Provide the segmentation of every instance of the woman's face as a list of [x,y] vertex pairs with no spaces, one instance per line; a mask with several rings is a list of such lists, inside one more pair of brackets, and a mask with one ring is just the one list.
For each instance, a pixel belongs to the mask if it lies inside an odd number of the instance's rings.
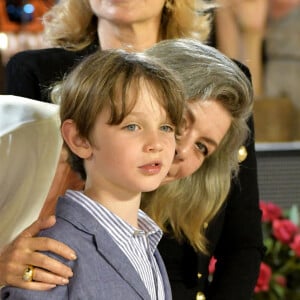
[[229,113],[219,102],[214,100],[200,101],[196,100],[188,103],[184,118],[184,127],[181,135],[178,139],[175,158],[170,170],[164,182],[165,183],[188,176],[195,172],[202,164],[207,156],[211,155],[217,148],[231,125],[231,117]]
[[156,22],[160,22],[161,18],[161,14],[166,0],[89,0],[90,5],[94,14],[99,18],[112,22],[121,24],[128,25],[132,23],[139,23],[153,19]]

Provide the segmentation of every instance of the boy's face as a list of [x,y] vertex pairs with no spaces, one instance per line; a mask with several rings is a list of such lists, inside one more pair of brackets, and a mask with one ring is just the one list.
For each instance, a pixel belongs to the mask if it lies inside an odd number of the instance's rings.
[[87,173],[87,189],[91,187],[100,190],[104,189],[108,192],[119,193],[124,196],[143,191],[150,191],[156,189],[160,184],[167,174],[174,158],[175,150],[175,135],[174,128],[165,111],[158,103],[145,84],[141,81],[139,93],[129,93],[128,100],[133,95],[138,97],[134,108],[119,125],[112,125],[106,124],[110,117],[110,109],[105,109],[99,114],[92,133],[91,141],[92,153],[91,157],[85,160],[85,166]]

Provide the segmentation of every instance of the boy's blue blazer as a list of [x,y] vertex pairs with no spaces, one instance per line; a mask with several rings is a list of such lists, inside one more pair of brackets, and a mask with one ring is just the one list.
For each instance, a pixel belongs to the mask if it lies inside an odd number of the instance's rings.
[[[116,244],[108,233],[90,213],[78,204],[65,197],[63,197],[58,200],[56,215],[57,219],[55,226],[44,231],[40,235],[54,238],[63,242],[76,251],[77,256],[77,260],[71,262],[58,257],[63,262],[72,268],[74,275],[70,280],[69,284],[65,286],[59,286],[49,291],[33,291],[10,287],[6,287],[2,289],[2,299],[8,299],[19,300],[23,299],[32,300],[40,299],[55,300],[63,299],[82,300],[86,299],[90,300],[97,299],[110,300],[125,299],[132,300],[137,299],[150,300],[149,294],[144,284],[133,266],[125,255]],[[172,300],[170,285],[165,267],[159,252],[156,249],[155,256],[161,272],[165,290],[165,300]],[[56,257],[52,253],[51,256]]]

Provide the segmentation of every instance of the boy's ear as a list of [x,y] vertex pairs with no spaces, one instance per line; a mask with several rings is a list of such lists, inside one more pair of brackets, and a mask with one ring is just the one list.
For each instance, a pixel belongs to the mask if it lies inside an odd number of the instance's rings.
[[64,121],[61,127],[61,132],[64,140],[72,152],[82,159],[86,159],[92,156],[92,148],[88,140],[80,135],[77,129],[77,127],[73,120],[69,119]]

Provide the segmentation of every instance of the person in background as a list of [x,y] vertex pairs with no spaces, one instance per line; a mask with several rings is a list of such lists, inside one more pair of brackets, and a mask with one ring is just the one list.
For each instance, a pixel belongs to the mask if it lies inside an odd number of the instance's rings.
[[[300,134],[299,128],[300,120],[299,86],[297,79],[300,73],[300,58],[298,54],[299,28],[300,4],[300,0],[257,0],[251,1],[221,0],[219,8],[215,10],[216,36],[216,47],[225,54],[242,62],[248,65],[252,74],[254,89],[254,95],[257,100],[273,100],[274,106],[279,105],[277,109],[282,110],[280,102],[285,98],[287,107],[291,107],[293,114],[287,117],[294,119],[291,128],[283,128],[284,131],[290,131],[289,140],[300,140]],[[283,68],[287,73],[283,81],[281,75]],[[278,140],[282,138],[279,131]],[[286,126],[286,122],[282,121],[283,126]],[[268,140],[268,134],[264,137]]]
[[[60,1],[46,16],[46,33],[53,37],[52,44],[57,47],[51,49],[21,53],[14,57],[8,65],[8,75],[12,80],[10,93],[19,93],[29,90],[34,92],[30,95],[39,95],[45,99],[49,99],[46,92],[49,85],[68,71],[85,56],[101,47],[101,49],[123,47],[133,50],[143,50],[163,39],[194,36],[205,42],[210,29],[209,17],[205,13],[206,5],[199,1],[160,1],[160,9],[150,1],[138,2],[130,1],[125,4],[109,4],[104,1]],[[229,299],[250,299],[257,276],[262,252],[262,242],[260,222],[260,211],[258,205],[258,194],[254,142],[253,121],[250,117],[249,122],[251,134],[245,145],[238,177],[231,182],[230,194],[215,219],[208,225],[207,238],[216,250],[211,253],[219,256],[216,274],[211,285],[215,293],[210,299],[217,299],[227,294]],[[37,250],[50,250],[69,259],[74,258],[74,251],[58,242],[32,237],[43,227],[51,226],[54,222],[53,217],[43,221],[39,220],[26,230],[13,242],[7,246],[0,257],[0,265],[1,271],[0,282],[37,289],[46,289],[66,282],[66,278],[72,275],[71,270],[58,262],[42,256]],[[198,266],[198,254],[187,240],[181,243],[175,239],[164,236],[159,246],[168,270],[173,291],[180,291],[174,294],[174,299],[181,299],[182,295],[194,299],[198,290],[206,291],[202,288],[208,284],[208,265],[210,256],[201,255]],[[27,263],[35,266],[35,282],[24,282],[21,278]],[[202,141],[202,137],[198,136],[190,149],[194,149]],[[18,74],[22,74],[22,83],[12,81]],[[201,76],[194,79],[201,82]],[[42,65],[47,60],[47,66]],[[174,252],[174,245],[178,248]],[[32,97],[41,100],[38,96]]]
[[45,41],[56,47],[44,50],[23,51],[14,56],[8,63],[6,70],[7,85],[6,93],[51,103],[49,92],[49,85],[60,78],[85,56],[93,52],[97,49],[123,48],[133,51],[141,51],[150,47],[159,41],[165,39],[181,37],[194,37],[204,42],[208,36],[210,28],[209,16],[204,13],[207,6],[204,1],[185,0],[181,1],[161,0],[152,1],[148,0],[139,2],[133,0],[119,3],[103,0],[62,0],[51,8],[43,17]]
[[[163,233],[154,222],[139,209],[142,192],[147,192],[157,188],[168,173],[174,157],[176,141],[175,137],[182,119],[184,104],[183,89],[180,84],[164,66],[139,53],[130,53],[120,50],[98,51],[82,61],[53,92],[53,96],[60,104],[61,131],[73,169],[78,170],[85,181],[84,191],[68,191],[58,201],[56,213],[57,222],[52,228],[41,232],[40,236],[55,238],[65,243],[76,251],[78,258],[69,265],[77,273],[67,285],[62,285],[47,291],[34,291],[12,287],[3,287],[1,299],[123,299],[172,299],[170,286],[164,264],[156,248]],[[30,280],[33,272],[29,266],[24,280]]]

